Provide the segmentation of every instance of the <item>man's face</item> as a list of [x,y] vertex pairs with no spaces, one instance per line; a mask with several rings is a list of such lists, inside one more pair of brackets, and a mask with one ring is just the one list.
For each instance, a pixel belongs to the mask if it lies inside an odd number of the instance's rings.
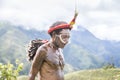
[[62,29],[62,31],[58,34],[55,35],[55,41],[59,48],[64,48],[67,43],[68,43],[70,36],[70,30],[68,29]]

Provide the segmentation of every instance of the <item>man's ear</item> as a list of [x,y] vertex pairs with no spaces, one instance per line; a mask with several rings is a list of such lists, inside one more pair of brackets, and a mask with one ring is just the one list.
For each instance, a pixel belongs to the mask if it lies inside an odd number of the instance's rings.
[[56,33],[53,31],[52,34],[52,38],[55,38]]

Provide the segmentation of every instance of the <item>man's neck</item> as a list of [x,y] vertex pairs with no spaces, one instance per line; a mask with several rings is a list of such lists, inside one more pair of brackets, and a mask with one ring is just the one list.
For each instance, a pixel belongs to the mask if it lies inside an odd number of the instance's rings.
[[51,40],[50,39],[50,44],[53,49],[58,50],[59,48],[56,44],[56,43]]

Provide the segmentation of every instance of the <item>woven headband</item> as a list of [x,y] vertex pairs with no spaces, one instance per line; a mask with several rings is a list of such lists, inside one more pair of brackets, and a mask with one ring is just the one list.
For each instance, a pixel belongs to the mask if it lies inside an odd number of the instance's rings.
[[68,24],[61,24],[56,26],[49,29],[48,32],[49,34],[54,31],[60,29],[70,29],[71,30],[72,29],[74,24],[75,24],[76,16],[77,18],[78,13],[75,13],[74,17],[70,23]]
[[53,27],[48,30],[48,33],[50,33],[56,30],[61,29],[71,29],[69,26],[71,25],[67,24],[60,24],[60,25]]

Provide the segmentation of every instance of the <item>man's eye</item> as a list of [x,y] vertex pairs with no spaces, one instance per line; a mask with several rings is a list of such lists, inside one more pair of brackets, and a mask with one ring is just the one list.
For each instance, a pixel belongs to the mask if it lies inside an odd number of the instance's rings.
[[69,38],[70,36],[65,35],[63,36],[61,37],[63,38]]

